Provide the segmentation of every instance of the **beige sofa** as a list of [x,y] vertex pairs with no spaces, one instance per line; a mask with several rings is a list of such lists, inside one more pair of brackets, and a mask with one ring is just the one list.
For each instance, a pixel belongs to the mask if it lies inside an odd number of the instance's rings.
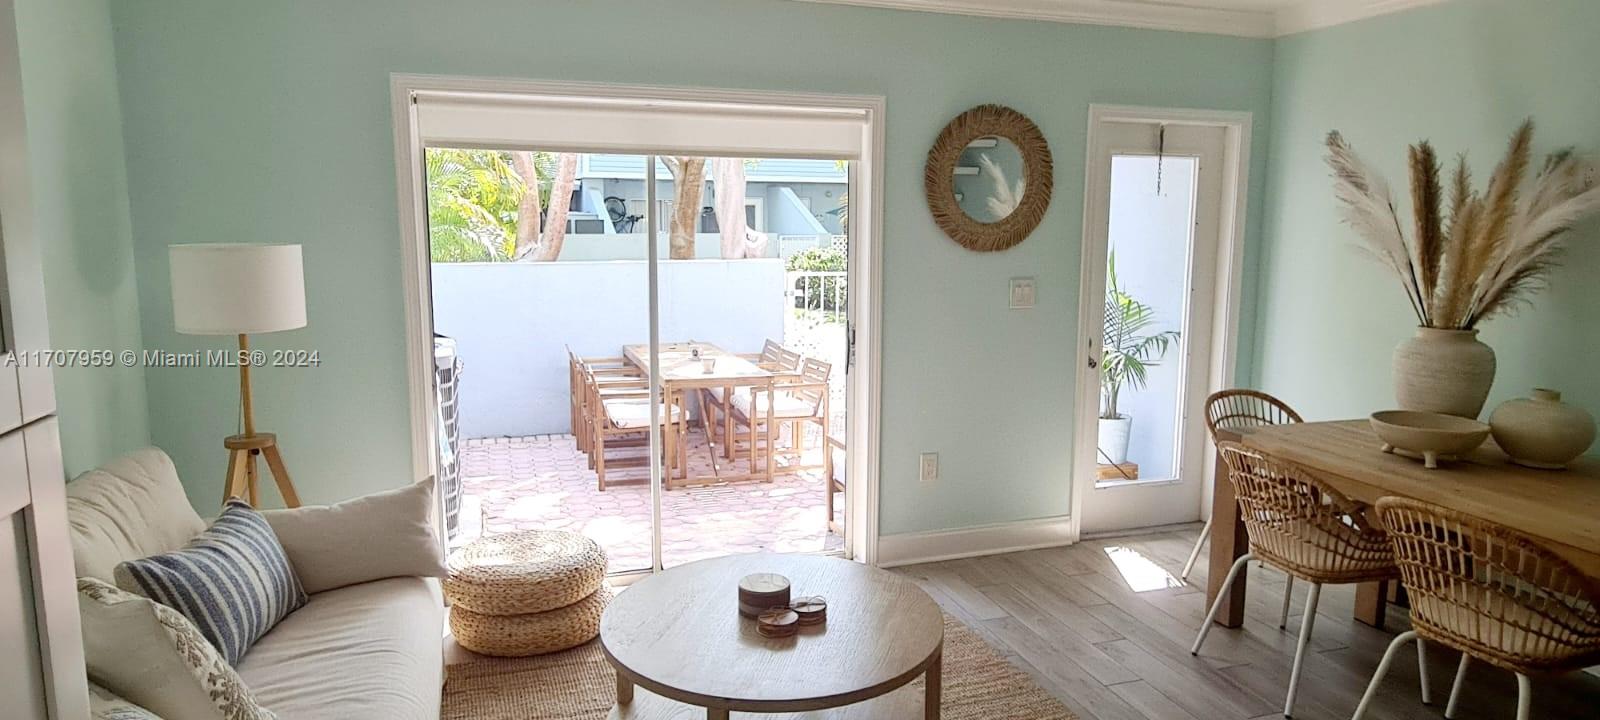
[[[309,602],[282,621],[253,645],[235,668],[260,704],[285,720],[439,719],[443,665],[443,603],[436,579],[396,577],[342,587],[310,595]],[[171,460],[158,449],[148,448],[127,455],[73,480],[67,487],[69,514],[77,574],[113,583],[112,571],[119,562],[178,549],[206,526],[186,498]],[[284,538],[285,549],[316,544]],[[337,547],[326,552],[360,552],[361,548]],[[296,564],[294,550],[288,556]]]

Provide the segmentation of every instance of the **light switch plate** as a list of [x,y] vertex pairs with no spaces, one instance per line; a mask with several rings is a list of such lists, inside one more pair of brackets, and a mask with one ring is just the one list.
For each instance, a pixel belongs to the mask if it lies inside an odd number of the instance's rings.
[[1009,308],[1014,309],[1026,309],[1034,307],[1036,302],[1036,285],[1034,277],[1017,277],[1010,280],[1009,299]]
[[939,472],[938,465],[938,453],[922,453],[920,456],[920,481],[925,483],[937,481]]

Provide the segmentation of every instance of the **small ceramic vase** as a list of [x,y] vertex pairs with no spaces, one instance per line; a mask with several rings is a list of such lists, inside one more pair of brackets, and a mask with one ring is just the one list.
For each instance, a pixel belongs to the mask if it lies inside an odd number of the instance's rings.
[[1491,415],[1490,423],[1494,440],[1517,464],[1540,469],[1561,469],[1588,449],[1596,437],[1595,419],[1585,410],[1562,402],[1559,391],[1540,388],[1533,391],[1531,399],[1514,399],[1501,404]]

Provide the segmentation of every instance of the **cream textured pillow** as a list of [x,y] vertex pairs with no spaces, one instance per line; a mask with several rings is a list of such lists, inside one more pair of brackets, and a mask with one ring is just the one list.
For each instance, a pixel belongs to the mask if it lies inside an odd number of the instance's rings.
[[275,720],[275,715],[258,705],[234,670],[189,620],[175,610],[91,578],[80,578],[77,585],[88,676],[98,685],[166,720]]
[[393,577],[443,577],[447,574],[442,547],[433,526],[435,481],[431,477],[426,481],[329,505],[260,511],[274,530],[306,592],[313,594],[341,587]]

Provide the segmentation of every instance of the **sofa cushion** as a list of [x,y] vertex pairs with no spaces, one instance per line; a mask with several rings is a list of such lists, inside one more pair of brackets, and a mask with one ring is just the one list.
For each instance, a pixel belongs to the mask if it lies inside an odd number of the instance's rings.
[[431,477],[423,482],[348,500],[331,506],[311,506],[280,510],[265,510],[260,513],[272,526],[306,592],[313,594],[354,584],[392,577],[445,577],[446,570],[441,543],[433,525],[435,480]]
[[163,720],[146,709],[133,703],[90,681],[88,685],[89,694],[90,716],[93,720]]
[[257,639],[306,602],[306,595],[270,525],[243,500],[229,499],[215,522],[182,549],[122,563],[114,570],[118,586],[174,608],[189,618],[232,665],[237,662]]
[[443,604],[437,581],[412,577],[381,580],[314,594],[306,605],[262,637],[236,668],[262,703],[283,717],[298,720],[435,720],[439,718],[443,667]]
[[186,617],[167,607],[92,578],[79,578],[77,588],[88,677],[101,686],[167,720],[270,720],[275,716],[256,701],[238,675]]
[[[775,394],[777,399],[773,409],[774,418],[806,418],[815,416],[818,411],[819,403],[806,400],[790,392],[779,391],[775,393],[762,392],[756,393],[747,387],[736,388],[732,397],[732,405],[748,418],[753,418],[758,421],[765,420],[769,398]],[[758,397],[758,402],[752,403],[752,396]]]
[[124,561],[166,552],[182,547],[205,528],[205,523],[189,504],[172,462],[164,452],[152,446],[126,454],[100,468],[82,474],[67,485],[67,504],[76,575],[114,583],[114,567]]

